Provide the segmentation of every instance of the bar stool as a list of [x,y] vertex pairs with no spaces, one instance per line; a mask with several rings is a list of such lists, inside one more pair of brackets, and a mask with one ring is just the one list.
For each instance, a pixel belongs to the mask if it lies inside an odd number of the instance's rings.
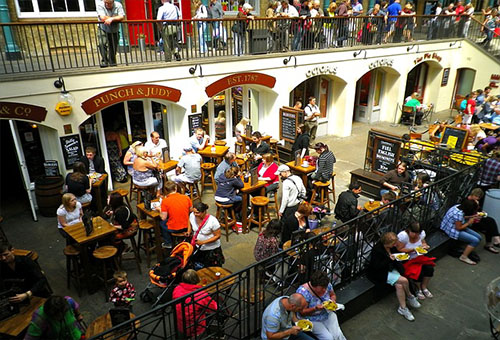
[[[224,227],[226,232],[226,240],[228,243],[229,239],[229,228],[232,228],[236,223],[236,219],[234,209],[234,205],[232,204],[225,204],[219,203],[216,201],[215,203],[217,207],[216,217],[222,227]],[[221,213],[225,214],[224,215],[224,222],[221,222]]]
[[[262,225],[267,223],[271,220],[268,208],[269,201],[270,201],[268,197],[262,196],[254,196],[251,200],[251,208],[250,217],[247,224],[256,223],[259,227],[259,234],[262,229]],[[258,219],[256,220],[254,216],[255,209],[258,210]]]
[[276,189],[270,192],[269,191],[269,195],[272,195],[273,200],[270,200],[270,204],[269,208],[272,208],[275,212],[275,213],[278,218],[279,208],[280,210],[279,203],[277,197],[278,188],[276,188]]
[[[315,181],[314,183],[313,181],[313,189],[311,198],[310,203],[312,205],[314,204],[323,206],[326,205],[328,206],[328,209],[330,209],[330,201],[328,196],[329,192],[329,189],[330,181],[326,182]],[[316,194],[319,194],[320,198],[319,200],[316,200]]]
[[189,191],[189,195],[192,202],[193,202],[198,199],[201,199],[201,197],[198,185],[198,181],[194,181],[193,183],[186,182],[184,183],[187,187]]
[[117,189],[112,192],[112,193],[116,193],[120,194],[120,196],[124,198],[128,206],[131,207],[130,202],[128,197],[129,195],[129,190],[123,189]]
[[240,158],[236,158],[236,162],[237,164],[240,168],[241,169],[245,171],[246,171],[248,167],[247,165],[247,161],[244,161],[246,160]]
[[76,280],[78,296],[81,296],[81,279],[83,274],[81,270],[80,261],[80,249],[75,245],[68,245],[62,250],[66,258],[67,282],[67,288],[70,289],[70,283],[72,278]]
[[142,274],[140,263],[141,261],[137,244],[135,240],[135,237],[139,231],[137,221],[131,225],[127,231],[116,234],[116,239],[129,240],[133,251],[134,257],[130,257],[124,258],[123,256],[123,252],[120,252],[118,261],[121,268],[123,260],[135,260],[138,269],[140,274]]
[[84,211],[88,209],[90,209],[91,203],[92,202],[88,202],[80,204],[82,205],[82,210]]
[[223,140],[216,140],[214,143],[214,145],[219,146],[226,146],[227,142]]
[[132,188],[130,194],[130,201],[132,201],[132,193],[136,193],[137,197],[137,204],[141,203],[143,202],[142,191],[144,190],[148,190],[152,192],[156,186],[140,186],[132,183]]
[[[152,221],[148,220],[139,220],[139,233],[138,240],[139,252],[141,248],[145,251],[148,268],[150,267],[151,257],[151,253],[155,248],[155,247],[152,241],[154,240],[152,233],[154,230],[154,225]],[[139,255],[139,262],[140,260],[140,253]]]
[[[201,164],[201,169],[202,175],[200,187],[201,193],[202,196],[204,188],[207,185],[211,185],[214,193],[215,193],[216,189],[215,176],[215,171],[216,165],[213,163],[205,163]],[[206,180],[210,179],[210,181]]]
[[114,270],[119,268],[118,262],[116,256],[118,249],[113,246],[103,246],[94,250],[93,253],[94,258],[98,260],[102,263],[103,273],[102,277],[98,276],[98,278],[102,280],[104,285],[104,289],[105,301],[109,300],[108,299],[108,282],[114,279],[112,278],[108,278],[108,272],[107,274],[108,267],[106,263],[108,261],[113,260]]
[[332,194],[332,200],[335,205],[336,201],[335,184],[335,178],[336,174],[337,173],[333,172],[331,178],[331,187],[328,188],[328,195]]
[[270,147],[274,154],[274,158],[278,161],[278,163],[280,162],[278,146],[278,140],[270,138]]

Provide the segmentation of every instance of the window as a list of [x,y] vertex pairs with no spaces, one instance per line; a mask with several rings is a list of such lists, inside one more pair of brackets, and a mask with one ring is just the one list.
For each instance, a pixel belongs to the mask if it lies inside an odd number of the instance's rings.
[[308,103],[308,100],[311,96],[316,98],[316,104],[319,107],[321,114],[320,118],[326,118],[328,113],[328,102],[329,94],[333,91],[332,86],[333,82],[331,82],[328,78],[324,77],[317,76],[306,80],[297,86],[290,94],[290,102],[289,106],[293,107],[296,101],[301,101],[303,110]]
[[[226,15],[236,15],[238,11],[238,6],[239,0],[223,0],[221,3],[223,10],[224,11]],[[245,3],[250,3],[248,4],[252,5],[253,9],[252,13],[260,13],[260,1],[256,0],[245,0]]]
[[66,17],[82,17],[97,16],[96,11],[96,0],[18,0],[15,2],[19,18],[30,18],[51,17],[55,18]]

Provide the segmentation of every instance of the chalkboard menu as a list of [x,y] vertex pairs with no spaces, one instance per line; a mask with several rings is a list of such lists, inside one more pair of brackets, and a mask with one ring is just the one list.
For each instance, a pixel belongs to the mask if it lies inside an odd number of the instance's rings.
[[60,176],[59,171],[58,162],[55,160],[47,160],[44,162],[45,176],[50,177]]
[[292,110],[285,107],[280,108],[280,138],[292,143],[295,141],[296,135],[296,130],[298,122],[298,113],[296,110]]
[[384,174],[390,170],[395,169],[399,159],[399,155],[401,144],[402,142],[393,140],[377,137],[375,139],[374,147],[373,162],[372,171],[379,174]]
[[188,115],[189,134],[190,136],[194,134],[194,130],[197,128],[202,128],[202,114],[200,113],[196,113],[198,114]]
[[445,126],[440,142],[447,145],[450,149],[455,151],[459,151],[463,150],[468,138],[468,130],[454,127],[452,126]]
[[442,79],[441,84],[442,87],[447,85],[448,83],[450,71],[450,68],[445,68],[443,71]]
[[76,161],[79,161],[83,154],[81,142],[78,134],[73,134],[75,135],[71,135],[60,137],[60,141],[63,153],[63,156],[65,161],[65,165],[66,169],[71,169],[73,165]]

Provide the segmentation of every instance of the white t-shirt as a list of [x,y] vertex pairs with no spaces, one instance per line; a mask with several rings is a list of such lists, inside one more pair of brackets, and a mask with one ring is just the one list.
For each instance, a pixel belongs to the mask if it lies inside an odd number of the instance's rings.
[[[80,212],[82,208],[82,206],[80,202],[76,202],[76,207],[73,211],[69,212],[68,212],[62,204],[57,210],[57,216],[61,216],[65,217],[67,225],[73,225],[79,222],[80,222]],[[58,228],[63,228],[63,227],[60,223],[58,218]]]
[[[403,244],[404,244],[404,248],[413,249],[422,245],[422,240],[424,240],[426,236],[426,234],[424,230],[422,230],[420,234],[420,236],[417,242],[411,243],[409,237],[408,233],[405,231],[401,231],[397,236],[399,241]],[[419,255],[414,251],[410,253],[409,252],[410,258],[411,259],[416,257]]]
[[307,104],[305,108],[304,107],[304,112],[307,118],[306,121],[312,122],[316,122],[318,121],[318,117],[317,116],[311,119],[308,118],[313,116],[312,115],[316,113],[320,113],[319,107],[317,105]]
[[[209,239],[213,237],[216,230],[220,229],[220,225],[218,220],[214,216],[210,215],[206,222],[197,236],[197,240],[204,241]],[[214,242],[207,244],[203,244],[200,248],[201,251],[207,250],[211,250],[220,247],[220,238]],[[193,236],[197,233],[198,227],[194,213],[191,213],[189,218],[192,228]]]
[[154,156],[161,156],[162,150],[163,148],[167,147],[167,144],[165,140],[160,138],[158,144],[155,145],[151,140],[147,141],[144,146],[148,152]]

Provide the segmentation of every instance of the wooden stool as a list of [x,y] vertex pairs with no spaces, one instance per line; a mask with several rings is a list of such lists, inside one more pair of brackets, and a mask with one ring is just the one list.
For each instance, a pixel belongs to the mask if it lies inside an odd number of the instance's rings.
[[[310,203],[311,205],[315,204],[325,206],[326,204],[330,210],[330,201],[328,196],[329,190],[330,181],[326,182],[315,181],[313,184],[313,189],[311,198]],[[317,192],[320,196],[320,200],[316,200],[316,196]]]
[[128,197],[129,195],[129,190],[123,189],[117,189],[112,192],[112,193],[116,193],[120,194],[121,197],[125,198],[125,200],[128,206],[131,207],[130,202]]
[[280,162],[278,146],[278,140],[270,138],[270,147],[274,154],[274,158],[278,161],[278,163]]
[[119,233],[115,236],[119,239],[124,240],[129,240],[133,251],[134,257],[127,258],[123,258],[123,250],[119,255],[119,265],[121,268],[122,264],[122,260],[135,260],[138,269],[140,274],[142,274],[140,263],[141,261],[137,244],[135,240],[135,236],[137,235],[139,228],[138,230],[138,225],[139,224],[135,223],[130,226],[129,230],[133,228],[135,229],[128,232],[127,233],[127,234],[120,238],[121,233]]
[[[256,196],[251,198],[251,208],[250,217],[247,224],[256,223],[259,227],[259,233],[261,232],[263,224],[267,223],[271,220],[268,208],[268,205],[270,201],[268,197],[262,196]],[[254,215],[254,209],[258,209],[258,220],[255,220]]]
[[[228,243],[229,237],[229,228],[233,227],[236,223],[236,219],[233,204],[224,204],[216,202],[215,203],[217,207],[216,217],[222,227],[224,227],[226,232],[226,240]],[[225,214],[224,215],[224,222],[221,221],[221,213]]]
[[[156,186],[140,186],[132,183],[132,188],[130,192],[130,201],[132,201],[132,193],[135,192],[137,196],[137,204],[138,204],[143,202],[142,191],[144,190],[148,190],[152,192],[154,191]],[[155,197],[155,195],[152,196]]]
[[[198,181],[196,181],[192,183],[185,182],[184,185],[188,187],[187,188],[189,191],[189,195],[192,202],[193,202],[198,199],[201,199],[201,197],[198,185]],[[195,192],[196,190],[196,194]]]
[[67,288],[70,289],[71,278],[74,278],[77,284],[78,296],[81,296],[81,282],[82,274],[80,263],[80,250],[77,246],[73,245],[69,245],[64,248],[63,252],[66,258],[67,282]]
[[226,146],[227,142],[226,144],[226,141],[222,140],[216,140],[214,143],[214,145],[219,146]]
[[241,169],[242,170],[246,171],[247,169],[247,163],[244,159],[236,158],[236,162],[237,164]]
[[270,192],[268,193],[273,196],[273,200],[269,200],[271,201],[269,203],[271,204],[269,208],[271,208],[275,211],[276,215],[276,217],[279,217],[278,212],[279,214],[279,208],[280,210],[279,203],[277,197],[278,187],[277,189]]
[[108,278],[107,271],[107,266],[106,261],[111,260],[112,258],[115,269],[118,269],[119,267],[116,256],[118,249],[113,246],[103,246],[94,250],[93,253],[94,258],[101,260],[103,269],[103,276],[98,278],[102,280],[104,285],[104,289],[105,301],[108,301],[108,282],[114,279],[112,278]]
[[[150,267],[151,257],[151,251],[155,250],[155,245],[153,244],[154,238],[152,237],[152,233],[154,230],[154,225],[152,221],[148,220],[139,220],[139,231],[138,242],[139,250],[142,249],[145,251],[148,268]],[[140,259],[140,253],[139,255],[139,261]]]
[[[205,185],[211,185],[213,189],[214,194],[215,194],[216,188],[215,177],[215,173],[216,165],[213,163],[203,163],[201,165],[202,179],[201,177],[200,191],[201,189],[200,197],[203,193],[203,192]],[[211,179],[208,182],[207,179]]]
[[331,187],[328,188],[328,195],[332,194],[332,200],[335,205],[336,201],[335,184],[335,178],[336,174],[337,173],[333,172],[331,178]]

